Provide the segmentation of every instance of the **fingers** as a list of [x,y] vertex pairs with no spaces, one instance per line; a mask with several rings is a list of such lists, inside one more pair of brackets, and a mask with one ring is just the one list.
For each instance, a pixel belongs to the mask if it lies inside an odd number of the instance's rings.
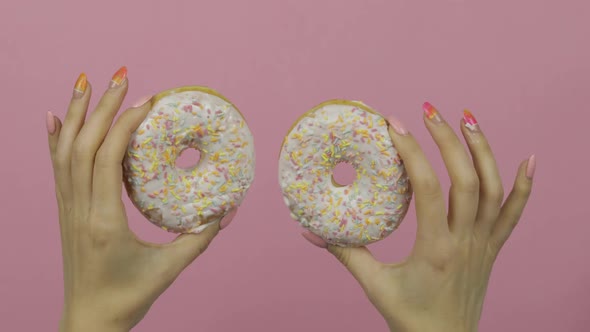
[[501,179],[493,153],[489,144],[485,136],[482,132],[476,120],[469,111],[464,111],[464,117],[461,121],[461,131],[470,150],[474,166],[479,178],[480,185],[478,211],[476,219],[476,228],[487,234],[491,231],[498,216],[502,202],[504,198],[504,191]]
[[184,234],[179,236],[171,243],[166,245],[164,255],[169,267],[175,274],[179,274],[181,272],[206,250],[212,241],[223,227],[220,226],[223,224],[228,225],[235,216],[237,212],[236,208],[227,214],[219,223],[211,224],[200,233],[196,234]]
[[121,202],[122,182],[122,163],[132,134],[145,118],[151,107],[151,97],[145,97],[134,105],[140,105],[129,109],[120,116],[113,127],[104,139],[103,143],[97,151],[94,163],[92,197],[93,202],[99,206],[117,203]]
[[452,128],[444,120],[438,111],[430,103],[424,103],[424,118],[425,124],[439,149],[451,180],[451,186],[449,196],[449,213],[448,220],[451,231],[465,234],[472,229],[473,224],[477,214],[479,195],[479,179],[470,157]]
[[399,121],[393,117],[389,117],[388,120],[390,124],[389,133],[395,147],[398,151],[403,161],[411,183],[414,193],[416,209],[418,228],[417,238],[427,240],[435,238],[443,234],[448,234],[448,225],[446,219],[446,212],[444,199],[438,179],[435,173],[420,147],[412,136]]
[[114,118],[120,107],[127,92],[127,72],[124,66],[114,75],[109,87],[100,100],[97,106],[81,129],[74,143],[72,151],[72,175],[73,193],[83,205],[82,208],[89,206],[92,189],[92,178],[95,155],[110,127]]
[[342,247],[328,244],[320,237],[309,231],[306,231],[301,234],[308,242],[320,248],[326,249],[339,260],[361,285],[366,290],[372,279],[383,266],[381,262],[377,261],[371,253],[366,247]]
[[51,159],[54,160],[56,152],[61,129],[61,123],[59,119],[50,112],[48,111],[46,115],[46,126],[48,134],[48,140]]
[[[50,155],[53,164],[55,165],[57,147],[62,126],[62,124],[60,120],[50,112],[47,112],[46,117],[46,126],[48,134],[48,140]],[[58,190],[57,185],[57,176],[56,169],[54,166],[54,176],[56,188],[56,196],[58,201],[58,205],[61,206],[62,204],[62,199],[60,190]]]
[[320,248],[327,249],[328,247],[328,243],[326,242],[320,237],[309,231],[306,231],[301,234],[307,241],[316,246]]
[[498,219],[493,229],[491,236],[492,243],[495,243],[498,249],[506,242],[519,220],[530,195],[532,187],[533,178],[536,166],[536,159],[533,154],[527,161],[523,161],[520,166],[518,172],[513,188],[501,209]]
[[337,258],[361,285],[366,290],[368,285],[370,285],[372,280],[376,276],[383,266],[383,264],[374,258],[371,252],[365,247],[343,247],[328,245],[328,251]]
[[91,94],[91,88],[87,81],[85,74],[81,74],[76,82],[73,95],[62,128],[61,128],[57,144],[54,154],[53,163],[57,189],[61,194],[64,199],[69,200],[73,198],[71,182],[71,156],[73,143],[84,123]]

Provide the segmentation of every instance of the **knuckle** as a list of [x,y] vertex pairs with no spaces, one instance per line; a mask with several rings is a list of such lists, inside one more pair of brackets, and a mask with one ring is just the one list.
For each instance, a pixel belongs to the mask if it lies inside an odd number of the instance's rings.
[[97,151],[95,161],[95,166],[98,168],[105,168],[109,165],[111,164],[110,158],[110,154],[107,147],[103,146]]
[[456,180],[455,186],[461,191],[475,194],[479,192],[480,182],[479,184],[479,179],[476,175],[472,174],[468,174],[470,175],[464,175],[460,177]]
[[515,185],[514,190],[516,195],[517,195],[522,198],[527,199],[530,194],[531,190],[531,186],[523,181],[518,181]]
[[350,258],[350,252],[347,250],[343,250],[345,249],[335,246],[329,246],[329,250],[336,258],[339,261],[345,266],[347,267],[349,266]]
[[423,195],[433,196],[437,196],[441,194],[440,187],[440,185],[437,179],[433,176],[428,176],[430,177],[425,177],[416,181],[415,185],[416,189],[421,191]]
[[212,241],[212,239],[210,238],[205,240],[200,244],[200,245],[196,247],[195,253],[195,257],[197,257],[204,253],[209,247]]
[[488,196],[489,200],[493,202],[498,205],[501,204],[504,198],[504,190],[502,186],[496,186],[486,190],[486,195]]
[[431,258],[430,264],[435,270],[443,272],[443,271],[447,270],[451,262],[454,258],[454,252],[451,248],[447,247],[448,248],[441,247],[443,248],[438,248],[437,252]]
[[76,140],[73,145],[72,148],[72,159],[77,160],[87,159],[92,157],[92,147],[88,144],[82,140]]
[[61,169],[68,167],[69,167],[70,163],[70,162],[69,158],[65,155],[61,153],[58,153],[54,158],[54,163],[56,168]]

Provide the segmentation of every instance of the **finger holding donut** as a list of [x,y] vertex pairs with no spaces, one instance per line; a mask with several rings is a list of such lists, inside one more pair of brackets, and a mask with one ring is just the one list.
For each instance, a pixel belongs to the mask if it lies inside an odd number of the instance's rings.
[[378,262],[366,247],[344,247],[330,244],[323,238],[309,231],[302,235],[315,246],[325,248],[341,262],[359,282],[368,297],[385,319],[392,331],[476,331],[480,316],[491,271],[498,253],[519,220],[530,194],[536,163],[534,155],[520,163],[514,187],[504,202],[502,184],[491,147],[475,117],[471,112],[465,111],[459,126],[469,149],[464,148],[455,132],[439,112],[430,103],[425,103],[423,115],[426,127],[437,145],[451,181],[448,209],[439,180],[419,145],[408,129],[396,117],[388,117],[389,133],[394,146],[399,153],[410,180],[414,195],[418,228],[412,252],[404,261],[393,264]]
[[152,109],[152,96],[143,98],[125,112],[111,125],[124,99],[128,86],[127,69],[123,67],[116,72],[95,109],[88,113],[91,88],[86,75],[82,74],[75,85],[73,96],[63,124],[53,113],[46,114],[49,148],[54,171],[61,234],[64,274],[64,305],[59,331],[128,331],[141,320],[158,297],[194,259],[204,252],[219,230],[227,226],[235,215],[237,207],[198,234],[183,234],[169,244],[154,244],[140,240],[130,231],[122,197],[123,161],[126,155],[130,138]]

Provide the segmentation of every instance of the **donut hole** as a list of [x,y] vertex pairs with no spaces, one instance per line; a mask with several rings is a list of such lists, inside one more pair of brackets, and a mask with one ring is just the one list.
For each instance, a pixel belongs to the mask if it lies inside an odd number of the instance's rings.
[[201,154],[199,150],[194,148],[189,148],[182,150],[175,162],[176,167],[183,169],[189,169],[193,168],[197,166],[201,158]]
[[353,183],[357,175],[355,168],[349,163],[345,162],[340,162],[334,167],[332,177],[332,182],[337,186],[345,186],[349,185]]

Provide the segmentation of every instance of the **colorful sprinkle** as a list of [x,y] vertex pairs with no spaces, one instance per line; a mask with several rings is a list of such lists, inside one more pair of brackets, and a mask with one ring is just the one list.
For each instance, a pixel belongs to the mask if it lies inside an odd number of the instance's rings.
[[[184,89],[180,92],[171,92],[157,101],[144,121],[132,136],[124,164],[124,178],[129,195],[137,207],[151,222],[168,231],[178,233],[197,233],[229,212],[230,209],[240,204],[253,180],[255,161],[253,138],[241,114],[230,104],[221,98],[198,89],[188,91]],[[175,164],[179,153],[187,148],[195,148],[201,151],[201,160],[195,167],[188,169],[177,168]],[[152,212],[158,210],[158,215]]]
[[[359,246],[377,241],[392,233],[405,215],[411,198],[411,191],[404,166],[389,137],[385,119],[367,108],[348,102],[330,102],[307,114],[293,128],[286,138],[281,150],[279,161],[279,180],[285,202],[292,212],[292,217],[302,225],[332,244],[343,246]],[[330,180],[334,167],[341,162],[347,162],[355,168],[357,173],[357,181],[347,186],[334,186]]]

